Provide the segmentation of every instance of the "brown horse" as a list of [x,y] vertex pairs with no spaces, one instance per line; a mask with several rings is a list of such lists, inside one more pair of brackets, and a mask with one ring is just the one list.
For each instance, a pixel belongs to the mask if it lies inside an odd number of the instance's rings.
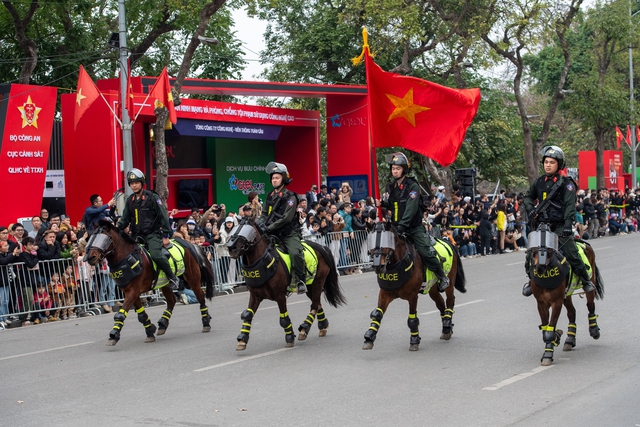
[[[378,276],[378,283],[380,287],[377,307],[371,314],[371,324],[365,335],[363,350],[372,349],[384,314],[389,304],[394,300],[398,298],[408,301],[409,305],[408,327],[411,333],[409,351],[418,351],[421,339],[419,335],[419,320],[417,316],[417,308],[418,300],[425,277],[422,261],[414,246],[399,235],[395,226],[390,221],[373,223],[369,227],[370,233],[368,239],[369,252],[373,254],[373,266]],[[454,312],[455,299],[454,288],[460,292],[466,293],[466,280],[460,257],[456,247],[450,244],[447,240],[443,241],[452,255],[452,265],[448,275],[451,285],[444,290],[446,297],[446,304],[435,283],[427,292],[440,312],[443,326],[440,339],[449,340],[453,332],[452,316]]]
[[[245,350],[248,343],[252,320],[261,302],[265,299],[275,301],[278,305],[280,312],[280,325],[284,328],[286,347],[293,347],[295,338],[291,321],[287,310],[286,299],[291,278],[282,258],[275,249],[273,241],[261,233],[251,219],[243,219],[232,231],[226,244],[231,257],[235,259],[242,257],[242,273],[249,290],[250,296],[248,307],[241,315],[242,323],[241,331],[237,338],[237,351]],[[307,242],[314,252],[317,259],[317,269],[312,282],[308,286],[307,295],[311,301],[310,312],[299,328],[298,340],[305,340],[314,321],[317,316],[320,337],[326,336],[328,324],[321,302],[321,295],[324,290],[326,301],[335,307],[345,304],[346,300],[341,290],[334,260],[327,248],[312,242]]]
[[[106,345],[115,346],[120,338],[121,329],[130,309],[134,307],[140,321],[144,326],[146,334],[146,343],[155,341],[156,326],[152,324],[143,306],[140,295],[151,290],[155,273],[149,257],[136,241],[108,221],[102,220],[88,241],[84,260],[94,266],[106,258],[112,276],[125,295],[123,306],[114,316],[114,325]],[[205,301],[205,295],[210,301],[213,296],[213,271],[210,263],[198,248],[185,241],[179,241],[184,250],[184,259],[185,271],[182,276],[200,303],[201,320],[203,325],[202,332],[209,332],[211,319]],[[168,285],[160,288],[168,304],[158,322],[157,334],[162,335],[166,332],[176,301],[173,292]],[[206,295],[202,290],[203,285],[206,289]],[[133,277],[129,282],[128,277]]]
[[[541,359],[541,365],[548,366],[552,364],[553,360],[554,348],[559,344],[563,331],[556,328],[563,304],[566,308],[569,322],[566,340],[563,347],[563,351],[571,351],[576,345],[576,310],[572,302],[570,280],[570,276],[566,261],[558,251],[557,244],[557,237],[546,228],[542,228],[529,234],[529,248],[526,254],[531,264],[529,268],[532,293],[536,299],[541,322],[540,326],[545,344],[545,350]],[[598,326],[594,300],[604,298],[604,284],[595,260],[595,253],[592,247],[585,242],[577,240],[585,245],[584,252],[592,268],[591,279],[595,286],[595,290],[586,293],[588,316],[589,334],[595,339],[600,338],[600,330]]]

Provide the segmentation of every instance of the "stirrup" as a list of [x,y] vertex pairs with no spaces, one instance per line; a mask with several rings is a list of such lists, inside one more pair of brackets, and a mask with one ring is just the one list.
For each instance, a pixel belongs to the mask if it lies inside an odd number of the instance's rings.
[[528,297],[532,295],[532,291],[531,287],[530,282],[526,282],[524,286],[523,285],[522,294],[523,296]]
[[439,277],[438,289],[441,293],[443,291],[450,286],[450,282],[448,276],[444,275],[441,277]]
[[180,290],[180,282],[177,276],[173,275],[173,276],[168,278],[170,288],[172,289],[170,290],[176,291]]
[[590,280],[584,281],[583,279],[582,283],[582,287],[584,292],[587,293],[595,290],[595,287],[592,281]]
[[303,280],[297,282],[297,294],[306,294],[307,292],[307,287]]

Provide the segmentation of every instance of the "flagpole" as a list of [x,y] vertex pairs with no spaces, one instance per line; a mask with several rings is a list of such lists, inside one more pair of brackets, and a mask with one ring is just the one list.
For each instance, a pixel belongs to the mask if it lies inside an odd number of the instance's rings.
[[[120,178],[123,178],[125,173],[133,168],[131,138],[131,130],[132,126],[127,108],[128,103],[126,97],[128,92],[127,87],[128,82],[126,77],[129,75],[128,66],[128,57],[126,33],[125,8],[124,0],[118,0],[119,20],[119,42],[120,54],[119,58],[120,66],[121,109],[122,113],[122,119],[121,123],[123,147],[123,160],[121,166],[121,174]],[[122,186],[125,188],[125,194],[129,195],[133,193],[130,188],[124,184],[124,178]],[[118,181],[116,186],[120,189],[120,182]]]

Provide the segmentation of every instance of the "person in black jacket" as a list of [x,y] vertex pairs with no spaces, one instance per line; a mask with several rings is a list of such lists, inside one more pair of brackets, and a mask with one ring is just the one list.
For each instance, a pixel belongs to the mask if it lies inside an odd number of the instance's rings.
[[[19,255],[21,251],[20,248],[16,247],[10,253],[8,241],[0,241],[0,322],[5,322],[7,314],[10,314],[9,309],[9,304],[11,293],[11,288],[14,283],[10,276],[9,269],[10,269],[9,264],[19,262]],[[12,270],[12,277],[14,272],[13,270]]]
[[478,228],[478,233],[480,236],[481,244],[479,253],[483,256],[491,254],[492,226],[489,214],[486,210],[481,213],[481,219]]

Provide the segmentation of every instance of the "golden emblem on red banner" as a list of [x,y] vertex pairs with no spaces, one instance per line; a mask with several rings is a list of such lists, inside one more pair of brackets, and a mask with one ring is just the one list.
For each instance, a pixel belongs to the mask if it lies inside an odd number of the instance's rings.
[[29,95],[27,101],[21,106],[17,107],[20,112],[22,119],[22,128],[25,128],[27,126],[32,126],[38,129],[37,119],[38,121],[38,115],[42,108],[37,107],[33,102]]

